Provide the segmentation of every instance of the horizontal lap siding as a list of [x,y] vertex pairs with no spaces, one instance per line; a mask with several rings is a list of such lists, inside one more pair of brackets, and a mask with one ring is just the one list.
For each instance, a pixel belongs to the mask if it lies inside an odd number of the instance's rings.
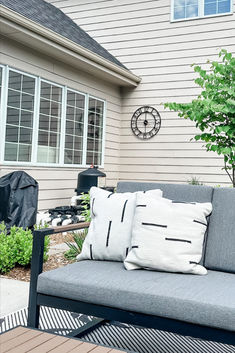
[[[228,184],[230,180],[221,169],[224,161],[214,153],[209,153],[204,150],[201,143],[189,141],[197,130],[192,122],[179,118],[175,112],[165,111],[161,103],[171,101],[188,102],[201,92],[195,85],[193,80],[197,77],[190,64],[197,63],[208,69],[207,59],[217,60],[220,48],[225,48],[235,54],[235,15],[222,16],[170,23],[170,0],[97,0],[93,1],[87,0],[55,0],[50,2],[59,7],[94,38],[115,56],[134,73],[142,77],[142,82],[135,90],[129,89],[123,90],[122,113],[120,169],[120,180],[144,180],[164,182],[185,182],[193,176],[197,176],[201,181],[209,185]],[[159,110],[162,118],[162,126],[157,136],[146,142],[137,139],[130,130],[130,120],[133,113],[138,107],[145,104],[153,106]]]
[[[11,67],[27,72],[69,87],[95,96],[99,98],[107,100],[106,132],[105,151],[105,166],[104,171],[107,175],[106,179],[101,179],[101,185],[108,185],[115,186],[119,177],[120,153],[120,112],[121,108],[120,89],[111,84],[96,80],[92,76],[69,67],[53,59],[32,51],[15,42],[1,40],[0,45],[0,63],[7,64]],[[0,166],[0,177],[15,170],[24,170],[39,182],[39,209],[43,210],[61,205],[68,205],[72,196],[76,193],[74,192],[77,182],[77,175],[80,170],[76,168],[67,168],[27,167],[23,166],[18,167],[5,165],[7,166]]]

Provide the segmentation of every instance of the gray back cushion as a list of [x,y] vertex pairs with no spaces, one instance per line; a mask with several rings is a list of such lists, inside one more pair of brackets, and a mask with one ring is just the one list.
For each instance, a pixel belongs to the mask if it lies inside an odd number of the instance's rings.
[[206,248],[205,263],[206,268],[210,269],[235,273],[235,189],[227,188],[215,188],[213,196],[213,209],[210,221]]
[[[160,188],[163,192],[163,197],[176,201],[189,202],[212,202],[213,188],[208,186],[201,186],[185,184],[178,184],[156,183],[132,182],[119,182],[117,186],[117,192],[126,192],[145,191]],[[205,246],[203,248],[202,258],[199,264],[204,264]],[[207,232],[206,232],[204,240],[204,244],[206,244]],[[208,222],[210,221],[208,218]]]
[[160,188],[163,192],[163,197],[168,198],[175,201],[192,202],[212,202],[212,198],[213,188],[208,186],[197,186],[185,184],[177,184],[155,183],[131,182],[119,182],[117,186],[117,192],[126,192],[145,191]]

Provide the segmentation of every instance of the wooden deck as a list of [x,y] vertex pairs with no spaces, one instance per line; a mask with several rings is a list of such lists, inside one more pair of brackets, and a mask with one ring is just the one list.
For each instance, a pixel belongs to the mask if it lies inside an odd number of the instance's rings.
[[87,352],[96,353],[115,353],[128,352],[126,351],[122,351],[118,349],[114,349],[97,345],[90,343],[84,342],[77,339],[70,338],[47,333],[42,331],[33,329],[29,329],[25,327],[20,326],[16,328],[0,335],[0,352],[3,353],[7,352],[12,353],[22,353],[26,352],[37,353],[44,353],[48,352],[53,353],[64,353],[68,352],[75,353],[89,353]]

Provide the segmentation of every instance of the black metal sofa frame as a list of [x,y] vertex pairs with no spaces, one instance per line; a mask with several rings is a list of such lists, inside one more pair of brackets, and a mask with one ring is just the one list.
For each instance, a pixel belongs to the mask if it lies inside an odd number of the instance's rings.
[[33,247],[31,269],[30,294],[29,297],[28,327],[37,328],[39,324],[39,318],[40,306],[47,306],[87,315],[91,315],[97,318],[92,322],[73,332],[72,336],[80,337],[87,333],[106,321],[116,321],[140,326],[150,328],[158,329],[175,333],[182,335],[229,344],[235,345],[235,333],[230,331],[202,326],[171,319],[137,313],[138,312],[127,311],[115,308],[83,302],[37,293],[37,283],[39,274],[43,272],[43,262],[44,240],[46,235],[66,232],[89,227],[89,223],[80,223],[77,224],[52,228],[47,228],[34,231],[33,238]]

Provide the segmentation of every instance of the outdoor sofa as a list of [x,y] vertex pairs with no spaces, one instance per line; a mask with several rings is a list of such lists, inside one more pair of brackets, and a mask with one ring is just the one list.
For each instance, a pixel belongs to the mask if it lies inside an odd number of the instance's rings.
[[[54,232],[58,232],[66,228],[37,230],[34,235],[33,253],[29,308],[28,326],[37,327],[39,318],[39,309],[41,305],[59,308],[96,317],[152,328],[156,328],[190,336],[213,340],[230,344],[235,344],[235,189],[205,186],[197,186],[177,184],[142,183],[138,182],[119,182],[116,192],[129,192],[142,191],[159,188],[163,191],[163,197],[184,202],[212,202],[213,210],[205,239],[202,263],[208,270],[208,274],[204,276],[143,270],[127,271],[121,262],[101,261],[88,260],[74,263],[58,269],[42,273],[43,244],[45,235]],[[84,225],[72,225],[72,228],[78,228]],[[96,319],[95,324],[100,323]]]

